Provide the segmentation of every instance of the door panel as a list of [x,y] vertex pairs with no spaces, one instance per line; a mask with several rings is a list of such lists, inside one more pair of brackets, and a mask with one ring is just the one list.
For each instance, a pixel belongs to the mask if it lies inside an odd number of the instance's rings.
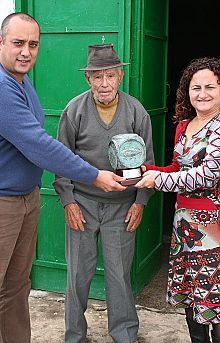
[[[103,35],[106,43],[113,43],[122,61],[130,61],[130,0],[79,0],[75,1],[65,0],[65,7],[63,1],[55,0],[16,0],[16,10],[26,12],[33,16],[39,22],[41,29],[41,38],[39,55],[36,65],[30,75],[37,92],[45,114],[45,128],[49,134],[55,137],[60,116],[64,108],[71,98],[88,89],[83,72],[78,70],[85,65],[87,60],[87,50],[89,44],[101,44]],[[64,291],[66,282],[65,245],[65,229],[63,209],[52,186],[54,176],[45,170],[42,178],[41,201],[41,213],[39,225],[39,231],[34,263],[31,276],[33,288],[37,288],[56,291]],[[99,248],[100,254],[95,275],[91,289],[90,296],[104,298],[104,287],[103,268],[101,256],[101,248]],[[124,91],[128,90],[129,69],[127,66],[126,75],[121,86]]]
[[[132,50],[130,93],[139,99],[150,114],[151,118],[153,133],[155,160],[157,165],[163,165],[164,161],[165,124],[166,108],[167,49],[168,33],[168,0],[154,1],[156,0],[148,0],[138,1],[134,0],[132,3],[132,23],[131,52]],[[151,198],[145,211],[143,219],[138,229],[136,237],[136,252],[133,266],[132,279],[133,289],[136,294],[160,267],[160,257],[162,242],[162,233],[163,195],[157,191]]]

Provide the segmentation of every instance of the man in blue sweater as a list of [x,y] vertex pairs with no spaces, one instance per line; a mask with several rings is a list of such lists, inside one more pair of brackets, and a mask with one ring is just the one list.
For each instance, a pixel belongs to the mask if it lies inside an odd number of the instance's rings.
[[47,135],[43,127],[44,117],[38,98],[31,83],[26,75],[34,66],[38,52],[40,36],[40,29],[38,23],[29,15],[22,13],[14,13],[5,18],[2,24],[0,38],[0,172],[0,343],[30,343],[30,323],[28,305],[28,298],[30,287],[29,275],[33,258],[37,233],[37,223],[40,210],[39,197],[39,190],[43,168],[66,178],[98,187],[106,192],[114,190],[120,191],[126,189],[118,183],[121,179],[109,171],[100,171],[73,153],[61,143]]

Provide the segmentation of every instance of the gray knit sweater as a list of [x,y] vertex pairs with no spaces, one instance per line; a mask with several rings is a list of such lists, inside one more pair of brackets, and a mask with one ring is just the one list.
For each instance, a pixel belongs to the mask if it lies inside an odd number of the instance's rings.
[[[147,157],[145,163],[154,164],[150,117],[139,101],[133,97],[119,90],[119,98],[116,112],[110,124],[106,125],[100,117],[97,111],[91,90],[90,90],[72,99],[68,104],[64,110],[60,120],[58,132],[58,139],[78,155],[91,164],[101,170],[108,170],[113,171],[108,158],[108,146],[111,139],[114,135],[128,133],[136,133],[142,137],[146,143]],[[86,185],[56,176],[54,183],[55,190],[60,195],[60,199],[63,206],[70,203],[75,202],[74,197],[75,192],[99,202],[108,203],[118,203],[132,201],[138,203],[146,204],[150,195],[152,194],[152,190],[140,189],[138,190],[134,187],[130,186],[125,191],[119,192],[111,192],[107,193],[91,185]]]

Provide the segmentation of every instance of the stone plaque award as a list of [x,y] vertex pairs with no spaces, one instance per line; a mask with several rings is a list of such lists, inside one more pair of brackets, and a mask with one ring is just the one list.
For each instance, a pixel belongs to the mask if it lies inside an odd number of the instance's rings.
[[122,176],[126,178],[126,180],[121,182],[122,185],[127,186],[136,184],[142,177],[141,166],[146,160],[146,149],[144,140],[140,136],[136,134],[121,134],[113,136],[109,144],[108,154],[110,163],[116,174]]

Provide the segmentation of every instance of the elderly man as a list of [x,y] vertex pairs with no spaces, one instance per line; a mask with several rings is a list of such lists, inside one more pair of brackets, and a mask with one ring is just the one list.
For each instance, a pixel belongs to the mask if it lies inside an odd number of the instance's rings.
[[[100,233],[105,274],[106,295],[109,332],[115,342],[119,343],[130,343],[136,341],[139,324],[130,283],[130,273],[135,243],[135,232],[141,220],[144,206],[147,202],[150,193],[145,190],[137,190],[133,187],[129,187],[123,192],[111,192],[106,194],[92,186],[86,186],[79,182],[72,182],[65,178],[56,177],[54,185],[64,207],[67,225],[66,232],[66,254],[68,269],[68,279],[65,314],[66,324],[65,343],[72,343],[85,342],[87,326],[84,314],[86,310],[90,284],[95,271],[97,260],[97,238]],[[85,77],[90,87],[88,91],[72,99],[64,110],[59,124],[58,139],[89,163],[107,170],[112,170],[108,158],[108,145],[112,137],[117,134],[130,133],[136,133],[142,137],[146,143],[148,163],[153,164],[153,156],[151,134],[151,125],[149,116],[138,100],[118,90],[124,74],[122,67],[125,63],[121,63],[111,43],[89,46],[88,62],[86,67],[81,69],[85,71]]]
[[126,189],[116,182],[118,176],[108,171],[99,171],[74,154],[62,144],[48,135],[43,128],[44,116],[34,88],[26,75],[35,64],[39,48],[40,30],[38,23],[30,16],[24,13],[13,13],[5,18],[2,23],[0,37],[0,157],[0,343],[30,343],[30,322],[28,306],[28,298],[30,287],[29,275],[33,259],[37,233],[37,223],[40,210],[39,191],[43,169],[47,169],[53,172],[71,179],[101,187],[104,191],[121,190]]

